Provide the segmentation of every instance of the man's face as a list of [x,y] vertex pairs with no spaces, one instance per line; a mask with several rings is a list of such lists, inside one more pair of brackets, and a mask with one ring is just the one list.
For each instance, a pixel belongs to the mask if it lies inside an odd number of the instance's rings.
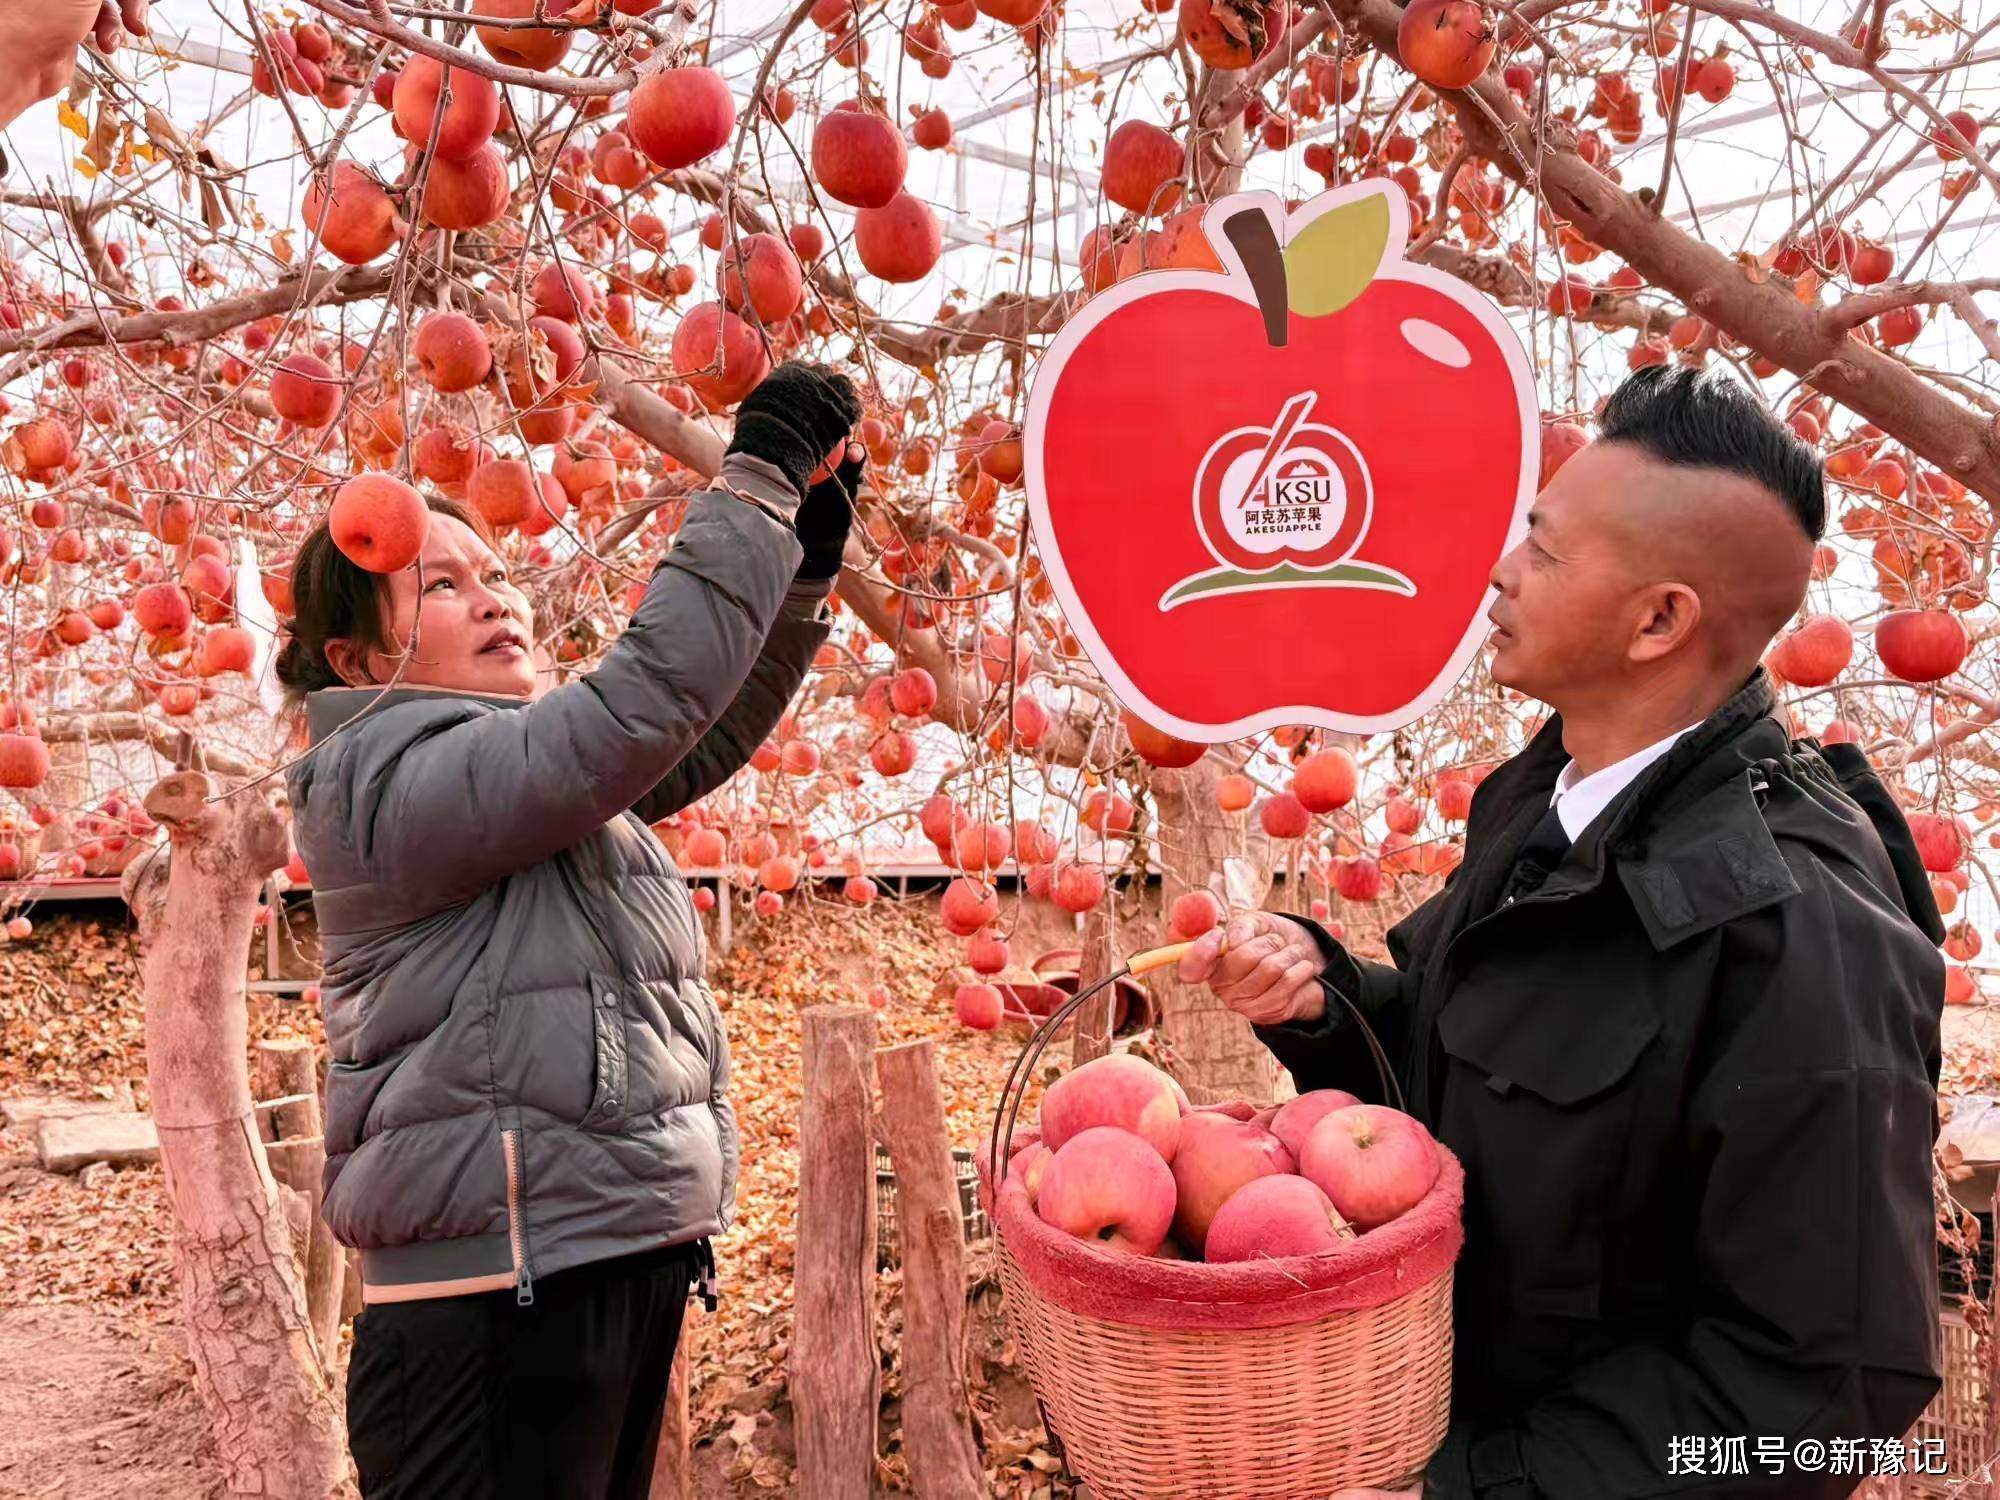
[[1488,614],[1496,626],[1490,672],[1496,682],[1556,706],[1615,679],[1625,666],[1638,590],[1642,587],[1641,560],[1628,557],[1635,538],[1612,521],[1613,508],[1639,499],[1658,465],[1630,445],[1597,442],[1583,449],[1564,465],[1533,505],[1528,535],[1495,565],[1490,580],[1500,594]]

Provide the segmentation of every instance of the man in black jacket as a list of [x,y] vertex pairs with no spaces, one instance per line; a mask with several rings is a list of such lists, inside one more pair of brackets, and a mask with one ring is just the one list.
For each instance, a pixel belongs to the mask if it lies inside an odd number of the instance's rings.
[[1792,742],[1759,657],[1802,602],[1826,504],[1815,456],[1740,386],[1718,376],[1657,367],[1628,379],[1603,412],[1602,440],[1573,457],[1536,501],[1527,537],[1495,567],[1493,677],[1556,710],[1530,744],[1477,788],[1462,863],[1438,894],[1388,932],[1393,967],[1354,957],[1315,923],[1250,913],[1198,943],[1180,967],[1249,1019],[1303,1091],[1331,1086],[1382,1099],[1357,1011],[1394,1059],[1407,1105],[1466,1166],[1466,1244],[1456,1271],[1454,1396],[1450,1432],[1412,1495],[1428,1500],[1626,1500],[1659,1495],[1834,1497],[1923,1453],[1900,1442],[1941,1384],[1932,1177],[1943,982],[1942,925],[1902,815],[1854,746]]

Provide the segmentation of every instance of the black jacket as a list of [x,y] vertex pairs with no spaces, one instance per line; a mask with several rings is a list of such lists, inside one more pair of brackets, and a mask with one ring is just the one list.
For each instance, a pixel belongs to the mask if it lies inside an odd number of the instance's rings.
[[[1644,772],[1584,831],[1539,891],[1497,910],[1497,894],[1567,759],[1557,718],[1477,789],[1469,818],[1466,859],[1441,891],[1387,934],[1394,967],[1352,957],[1324,932],[1329,984],[1366,1013],[1397,1068],[1411,1110],[1464,1161],[1466,1246],[1456,1272],[1452,1429],[1425,1474],[1425,1500],[1626,1500],[1659,1495],[1829,1497],[1849,1494],[1872,1467],[1806,1474],[1790,1460],[1801,1439],[1903,1438],[1941,1384],[1932,1170],[1943,980],[1942,925],[1904,819],[1857,749],[1789,741],[1762,668],[1725,705]],[[1258,1030],[1302,1090],[1334,1085],[1379,1100],[1376,1071],[1344,1004],[1330,994],[1325,1021]],[[1672,1439],[1746,1438],[1747,1474],[1674,1472]],[[1758,1438],[1783,1442],[1783,1470],[1759,1462]]]

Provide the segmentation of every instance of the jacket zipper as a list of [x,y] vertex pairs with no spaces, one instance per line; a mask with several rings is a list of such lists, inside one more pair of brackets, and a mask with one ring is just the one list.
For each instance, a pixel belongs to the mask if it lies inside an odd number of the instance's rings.
[[533,1281],[524,1252],[520,1197],[518,1147],[518,1130],[503,1129],[502,1136],[507,1175],[508,1212],[510,1244],[516,1277],[517,1306],[533,1305]]

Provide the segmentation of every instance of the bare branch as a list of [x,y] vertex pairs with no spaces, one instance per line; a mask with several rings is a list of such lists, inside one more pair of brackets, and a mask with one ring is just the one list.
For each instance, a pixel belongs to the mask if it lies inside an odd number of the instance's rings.
[[307,0],[315,9],[344,23],[433,58],[502,83],[546,93],[583,97],[618,94],[634,86],[638,75],[627,70],[596,77],[577,77],[502,64],[482,53],[472,52],[437,40],[395,22],[383,0],[369,0],[365,7],[350,5],[341,0]]
[[[2000,439],[1988,422],[1920,379],[1903,364],[1826,326],[1816,309],[1802,305],[1780,283],[1753,281],[1732,259],[1649,212],[1638,200],[1581,160],[1569,139],[1551,139],[1536,184],[1560,213],[1576,222],[1592,241],[1620,256],[1651,283],[1677,295],[1689,310],[1875,423],[1979,494],[2000,502]],[[1445,92],[1463,131],[1478,151],[1519,181],[1524,175],[1516,142],[1530,137],[1530,123],[1497,80],[1485,76],[1466,90]],[[1393,47],[1401,12],[1393,0],[1333,0],[1343,20],[1379,47]],[[1733,0],[1700,0],[1700,9],[1776,26],[1772,12]]]

